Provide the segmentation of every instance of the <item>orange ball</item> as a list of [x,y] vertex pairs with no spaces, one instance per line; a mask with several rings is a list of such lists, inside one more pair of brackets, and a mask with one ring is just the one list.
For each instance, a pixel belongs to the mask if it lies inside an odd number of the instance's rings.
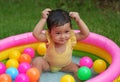
[[39,70],[37,68],[33,67],[34,68],[30,68],[26,73],[30,80],[30,82],[34,82],[35,80],[35,82],[39,80],[40,74]]
[[1,74],[0,77],[0,82],[12,82],[12,81],[11,77],[7,74]]
[[31,63],[31,59],[30,55],[26,54],[22,54],[19,58],[19,62],[21,63],[24,62]]

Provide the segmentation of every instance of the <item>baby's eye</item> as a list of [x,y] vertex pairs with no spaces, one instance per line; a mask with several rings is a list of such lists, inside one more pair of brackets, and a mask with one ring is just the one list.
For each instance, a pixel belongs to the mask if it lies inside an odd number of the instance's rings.
[[69,33],[69,31],[65,31],[65,33]]
[[58,31],[56,34],[60,34]]

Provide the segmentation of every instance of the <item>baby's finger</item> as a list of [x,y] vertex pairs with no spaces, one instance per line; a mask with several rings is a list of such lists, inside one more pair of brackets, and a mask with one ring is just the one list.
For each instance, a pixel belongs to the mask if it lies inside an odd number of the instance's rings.
[[75,19],[75,15],[74,12],[70,12],[69,15],[71,18]]
[[48,12],[52,10],[50,8],[46,8],[46,9],[44,10]]
[[69,12],[69,16],[72,16],[73,12]]

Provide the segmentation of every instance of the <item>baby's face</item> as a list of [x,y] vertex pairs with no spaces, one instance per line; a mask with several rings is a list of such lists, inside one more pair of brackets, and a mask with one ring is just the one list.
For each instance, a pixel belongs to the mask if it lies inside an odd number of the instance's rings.
[[67,23],[62,26],[55,27],[51,29],[50,35],[53,41],[57,44],[65,44],[68,40],[70,37],[70,32],[71,28],[70,27],[70,23]]

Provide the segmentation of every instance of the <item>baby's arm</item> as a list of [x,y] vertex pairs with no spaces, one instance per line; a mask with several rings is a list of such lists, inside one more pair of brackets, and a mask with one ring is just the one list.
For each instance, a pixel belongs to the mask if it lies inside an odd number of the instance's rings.
[[44,33],[42,33],[42,31],[45,25],[46,21],[48,17],[49,11],[50,11],[52,10],[48,8],[44,10],[43,9],[42,16],[42,17],[38,23],[35,27],[33,31],[33,36],[38,40],[42,42],[43,42],[47,41],[46,37]]
[[82,40],[86,38],[89,34],[89,30],[87,26],[84,22],[80,17],[78,13],[76,12],[71,12],[69,13],[70,17],[71,17],[75,20],[80,30],[80,32],[78,33],[76,33],[77,40]]

